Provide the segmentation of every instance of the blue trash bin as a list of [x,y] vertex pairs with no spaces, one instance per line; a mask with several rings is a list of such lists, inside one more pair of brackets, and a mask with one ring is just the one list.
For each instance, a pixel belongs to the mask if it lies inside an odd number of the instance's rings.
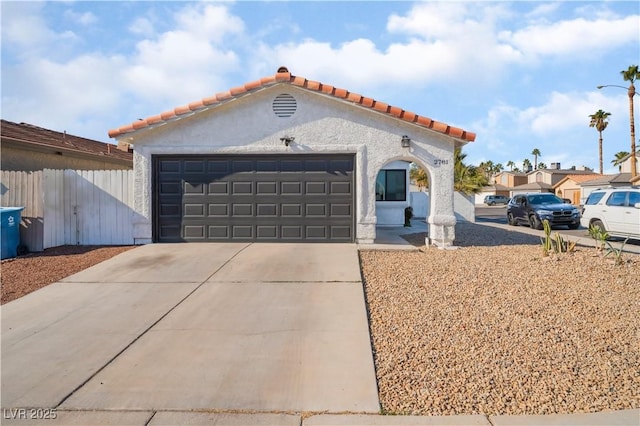
[[20,231],[21,213],[24,207],[0,207],[1,253],[1,259],[12,258],[17,256],[17,252],[20,241]]

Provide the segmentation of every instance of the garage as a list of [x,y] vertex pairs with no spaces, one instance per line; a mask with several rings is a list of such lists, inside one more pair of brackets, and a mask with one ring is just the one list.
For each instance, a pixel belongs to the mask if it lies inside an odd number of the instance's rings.
[[351,242],[355,241],[354,188],[354,169],[355,159],[353,154],[266,154],[262,155],[156,155],[152,156],[153,170],[153,239],[157,242],[215,242],[219,241],[300,242]]

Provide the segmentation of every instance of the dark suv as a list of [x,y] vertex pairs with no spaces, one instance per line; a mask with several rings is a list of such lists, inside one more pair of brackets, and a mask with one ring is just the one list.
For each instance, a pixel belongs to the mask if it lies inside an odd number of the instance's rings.
[[542,221],[547,220],[551,226],[565,225],[572,229],[577,229],[580,225],[580,212],[575,206],[565,203],[562,199],[551,193],[532,193],[530,194],[521,194],[513,196],[507,206],[507,220],[510,225],[526,224],[535,229],[543,229]]

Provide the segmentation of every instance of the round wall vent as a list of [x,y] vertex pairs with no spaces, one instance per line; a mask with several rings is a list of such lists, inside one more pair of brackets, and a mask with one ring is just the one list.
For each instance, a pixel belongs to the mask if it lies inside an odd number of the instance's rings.
[[287,94],[279,94],[274,100],[272,106],[274,112],[276,116],[283,118],[292,116],[296,112],[297,106],[297,102],[295,98],[291,95]]

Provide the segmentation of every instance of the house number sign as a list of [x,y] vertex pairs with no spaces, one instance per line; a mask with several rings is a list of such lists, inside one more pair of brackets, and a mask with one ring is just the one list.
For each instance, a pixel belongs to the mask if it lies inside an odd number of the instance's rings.
[[439,159],[434,159],[434,165],[438,166],[443,165],[447,165],[449,164],[449,160]]

